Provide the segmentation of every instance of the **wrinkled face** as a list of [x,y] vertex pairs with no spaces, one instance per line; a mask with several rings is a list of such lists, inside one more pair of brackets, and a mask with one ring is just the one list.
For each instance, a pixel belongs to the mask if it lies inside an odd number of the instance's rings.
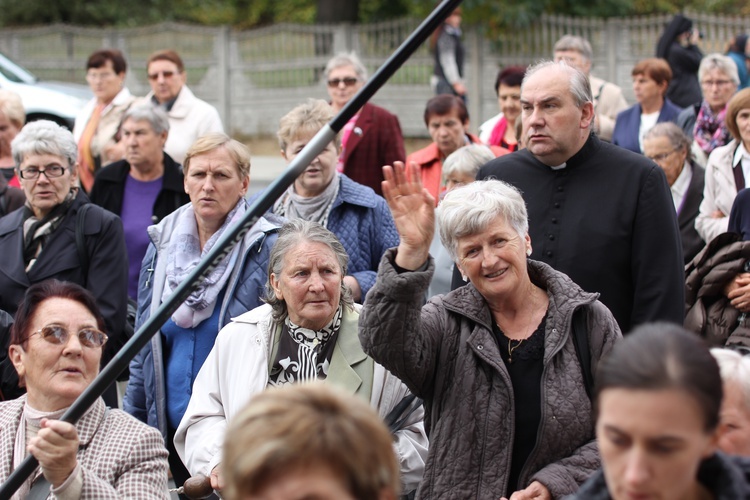
[[718,445],[721,450],[728,454],[750,457],[750,410],[738,383],[730,381],[724,384],[724,397],[722,404],[720,419],[720,428]]
[[704,76],[700,83],[704,99],[715,113],[724,108],[725,106],[737,90],[737,86],[729,77],[725,72],[717,68],[711,68]]
[[596,429],[596,433],[609,492],[613,500],[634,499],[674,500],[699,497],[696,475],[700,462],[714,453],[716,446],[715,432],[706,432],[703,413],[694,397],[680,389],[642,390],[612,388],[603,390],[599,396],[599,413]]
[[508,126],[514,128],[516,119],[520,115],[521,111],[520,101],[521,91],[520,86],[508,86],[501,83],[498,89],[498,100],[501,111],[508,121]]
[[526,146],[534,156],[546,165],[555,166],[562,164],[575,154],[586,141],[590,124],[593,117],[593,106],[589,101],[581,107],[577,106],[570,89],[570,75],[556,67],[547,67],[539,70],[527,79],[523,86],[521,100],[523,127]]
[[334,108],[339,109],[349,102],[350,99],[360,90],[364,83],[359,77],[354,67],[350,65],[336,67],[330,71],[328,78],[327,85],[327,90]]
[[176,64],[170,61],[164,60],[155,60],[148,65],[147,72],[150,85],[155,97],[160,103],[164,103],[173,99],[178,95],[182,87],[186,82],[186,75],[184,71],[180,72]]
[[327,324],[333,317],[340,303],[343,278],[340,267],[333,250],[323,243],[306,241],[299,243],[284,255],[282,272],[278,275],[272,272],[270,279],[276,298],[285,301],[290,319],[296,324],[303,327],[318,330]]
[[347,488],[344,480],[337,475],[328,467],[322,464],[304,468],[297,467],[287,471],[281,472],[275,477],[268,481],[267,485],[254,494],[245,494],[240,497],[244,500],[355,500]]
[[574,50],[566,50],[564,51],[556,51],[554,54],[554,61],[559,62],[563,61],[569,65],[581,71],[588,76],[591,69],[591,62],[580,53]]
[[456,170],[446,176],[445,185],[446,183],[446,192],[450,191],[456,188],[473,182],[476,180],[475,177],[459,170]]
[[632,77],[633,88],[636,99],[642,105],[648,105],[659,101],[666,91],[667,83],[663,81],[661,85],[644,73]]
[[672,186],[677,179],[683,168],[687,157],[687,151],[683,148],[675,148],[671,142],[666,136],[645,139],[643,142],[643,154],[659,165],[663,170],[667,178],[669,185]]
[[470,122],[462,123],[460,118],[456,109],[452,109],[447,115],[434,115],[429,118],[427,124],[429,133],[433,141],[436,143],[441,154],[446,157],[458,149],[466,144],[466,135]]
[[750,108],[744,108],[739,111],[735,119],[737,127],[739,131],[741,139],[747,151],[750,151]]
[[[295,181],[294,186],[296,193],[303,197],[308,198],[314,197],[322,193],[329,185],[332,181],[336,172],[336,165],[339,153],[334,141],[326,145],[326,146]],[[314,134],[309,134],[296,139],[286,146],[286,150],[282,151],[282,155],[286,160],[288,164],[294,159],[314,136]]]
[[149,121],[127,119],[122,126],[122,139],[125,145],[125,157],[129,164],[134,168],[148,168],[159,163],[163,158],[163,148],[167,138],[167,131],[160,134],[155,133]]
[[[36,217],[41,218],[48,214],[53,208],[64,201],[77,179],[77,166],[69,167],[67,160],[57,155],[45,154],[32,154],[26,156],[21,164],[19,169],[22,173],[19,177],[20,183]],[[49,178],[46,173],[40,173],[36,179],[23,179],[23,170],[29,169],[43,171],[52,167],[64,167],[63,176]]]
[[0,156],[11,156],[11,143],[20,130],[4,113],[0,111]]
[[531,241],[528,235],[521,237],[518,233],[502,216],[498,216],[486,229],[480,233],[459,238],[457,248],[457,263],[460,270],[467,276],[483,297],[490,301],[501,301],[522,290],[520,286],[528,281],[527,264],[527,250],[531,250]]
[[11,345],[9,354],[20,378],[24,380],[27,390],[29,403],[33,408],[43,411],[54,411],[70,406],[73,402],[93,380],[98,373],[102,347],[84,347],[75,334],[70,334],[67,343],[60,345],[53,344],[43,339],[40,334],[31,334],[48,325],[60,325],[72,333],[87,328],[98,329],[96,319],[84,305],[76,301],[57,297],[52,297],[39,304],[26,334],[28,338],[26,349],[18,345]]
[[245,194],[249,185],[249,176],[241,177],[238,168],[225,148],[221,147],[191,158],[189,168],[185,173],[184,187],[186,192],[189,196],[200,228],[219,228],[228,214]]
[[87,70],[86,79],[92,91],[100,103],[108,103],[112,101],[122,88],[126,74],[123,72],[119,74],[114,71],[112,60],[106,60],[104,65],[99,68],[90,68]]

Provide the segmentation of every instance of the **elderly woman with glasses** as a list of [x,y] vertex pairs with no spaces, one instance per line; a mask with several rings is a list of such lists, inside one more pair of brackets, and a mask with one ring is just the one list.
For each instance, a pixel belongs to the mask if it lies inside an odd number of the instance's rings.
[[[383,179],[382,166],[398,161],[403,161],[406,157],[401,129],[398,117],[383,108],[368,102],[356,112],[343,128],[341,135],[341,149],[337,164],[337,170],[356,182],[372,188],[375,192],[382,195],[381,184]],[[367,70],[357,56],[353,53],[341,53],[328,61],[324,74],[331,106],[334,113],[338,113],[362,87],[367,79]]]
[[[122,345],[127,306],[127,256],[121,221],[117,216],[91,203],[78,186],[77,146],[72,133],[51,121],[38,121],[26,125],[11,143],[18,173],[26,199],[25,206],[0,219],[0,303],[0,308],[14,315],[25,290],[33,284],[52,278],[77,283],[92,292],[103,315],[110,338],[102,358],[108,361]],[[107,403],[117,406],[116,399],[113,393],[107,395]],[[17,393],[12,392],[5,397],[15,397]]]
[[12,499],[35,498],[85,499],[124,498],[169,498],[167,490],[167,453],[159,432],[116,409],[107,409],[101,397],[92,405],[75,425],[58,420],[97,376],[103,349],[107,339],[104,320],[92,294],[76,284],[50,280],[30,286],[18,308],[12,328],[9,355],[22,383],[26,386],[27,394],[17,399],[0,403],[0,481],[4,481],[29,453],[39,461],[39,467],[19,489]]

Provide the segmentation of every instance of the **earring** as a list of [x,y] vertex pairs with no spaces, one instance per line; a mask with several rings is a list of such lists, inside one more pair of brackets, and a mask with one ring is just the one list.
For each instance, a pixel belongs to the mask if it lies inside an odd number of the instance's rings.
[[461,275],[461,276],[464,282],[468,282],[468,277],[464,274]]
[[526,252],[526,255],[529,256],[532,254],[532,249],[530,248],[528,248]]

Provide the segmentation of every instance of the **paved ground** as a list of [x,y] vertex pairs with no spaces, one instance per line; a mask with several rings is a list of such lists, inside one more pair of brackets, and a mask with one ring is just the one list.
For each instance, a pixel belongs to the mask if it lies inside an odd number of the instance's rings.
[[253,156],[251,160],[250,183],[249,193],[253,194],[261,190],[266,187],[277,178],[277,176],[283,172],[286,166],[284,159],[280,156]]

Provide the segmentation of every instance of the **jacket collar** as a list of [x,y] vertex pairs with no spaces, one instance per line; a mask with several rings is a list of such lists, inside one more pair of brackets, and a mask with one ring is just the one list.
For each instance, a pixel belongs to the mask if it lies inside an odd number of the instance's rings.
[[[359,110],[359,115],[356,121],[355,126],[347,141],[346,149],[344,153],[345,157],[343,161],[345,164],[352,152],[361,141],[363,137],[367,134],[374,121],[374,109],[372,105],[367,103]],[[359,129],[359,133],[355,132]]]
[[332,355],[328,377],[336,381],[336,385],[353,394],[357,392],[362,384],[362,380],[353,367],[368,359],[362,348],[357,334],[359,313],[344,306],[344,312],[337,342]]
[[[166,190],[182,192],[184,191],[183,177],[180,175],[181,171],[181,165],[177,163],[165,152],[163,152],[163,164],[164,168],[162,190]],[[124,183],[132,167],[124,158],[103,168],[97,173],[97,177],[104,181]]]

